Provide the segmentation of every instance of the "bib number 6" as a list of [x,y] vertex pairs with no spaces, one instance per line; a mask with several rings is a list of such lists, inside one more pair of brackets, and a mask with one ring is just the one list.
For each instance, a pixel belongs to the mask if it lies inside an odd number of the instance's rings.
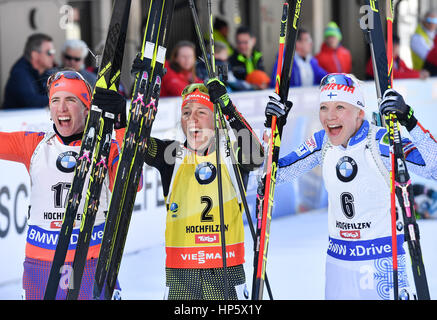
[[347,192],[343,192],[340,197],[341,207],[344,214],[348,219],[352,219],[355,215],[354,204],[354,198],[352,194]]

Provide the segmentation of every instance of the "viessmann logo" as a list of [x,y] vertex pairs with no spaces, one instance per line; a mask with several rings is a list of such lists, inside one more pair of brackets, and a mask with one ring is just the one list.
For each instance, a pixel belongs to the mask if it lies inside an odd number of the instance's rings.
[[[203,251],[198,251],[197,253],[193,253],[181,254],[180,257],[181,257],[183,261],[195,261],[199,264],[203,264],[207,262],[207,260],[213,260],[222,259],[222,257],[220,253],[218,253],[206,252],[202,250]],[[235,251],[227,251],[226,254],[226,258],[228,259],[237,257]]]

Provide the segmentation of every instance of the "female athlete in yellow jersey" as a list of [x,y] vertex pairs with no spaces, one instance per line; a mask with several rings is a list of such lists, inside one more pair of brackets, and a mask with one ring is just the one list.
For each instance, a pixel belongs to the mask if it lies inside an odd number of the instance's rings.
[[[186,87],[182,93],[181,126],[186,139],[184,142],[169,140],[160,140],[152,137],[149,141],[148,152],[144,162],[160,171],[167,212],[165,237],[166,249],[166,299],[225,299],[225,288],[220,233],[220,221],[217,182],[217,171],[215,147],[213,102],[217,103],[222,100],[222,111],[238,139],[236,143],[236,160],[243,181],[247,183],[249,172],[262,164],[263,158],[263,150],[261,144],[249,125],[235,107],[227,94],[225,86],[218,79],[212,79],[206,86],[202,84],[193,84]],[[222,138],[220,150],[222,181],[227,273],[228,285],[228,298],[233,299],[248,297],[245,284],[244,261],[244,232],[242,215],[241,196],[238,190],[236,177],[233,169],[229,150]]]

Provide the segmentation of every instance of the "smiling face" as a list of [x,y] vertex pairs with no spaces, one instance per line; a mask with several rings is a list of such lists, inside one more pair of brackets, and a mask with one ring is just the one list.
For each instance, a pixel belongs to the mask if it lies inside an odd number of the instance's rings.
[[68,137],[83,132],[86,122],[86,118],[89,110],[86,107],[75,95],[70,92],[64,91],[57,91],[51,96],[50,103],[50,111],[51,117],[60,135],[64,137]]
[[187,103],[182,109],[181,114],[182,112],[181,119],[182,129],[187,139],[188,146],[196,151],[204,150],[209,146],[211,141],[214,136],[214,131],[213,112],[207,107],[199,103]]
[[331,143],[335,146],[342,145],[346,147],[349,140],[357,131],[363,123],[364,115],[365,115],[364,111],[348,103],[340,101],[335,101],[331,102],[324,102],[320,104],[319,119]]

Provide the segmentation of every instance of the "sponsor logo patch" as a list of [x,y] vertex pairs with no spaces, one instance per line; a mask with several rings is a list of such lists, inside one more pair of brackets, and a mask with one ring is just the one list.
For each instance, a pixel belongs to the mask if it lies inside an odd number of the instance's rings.
[[199,235],[195,235],[195,242],[196,244],[215,243],[219,243],[219,235],[217,234],[197,234]]
[[56,161],[56,166],[61,172],[68,173],[73,172],[75,168],[76,164],[76,160],[78,155],[76,152],[72,151],[68,151],[58,155],[58,157]]
[[350,157],[346,156],[344,156],[337,162],[336,169],[337,176],[340,181],[344,182],[348,182],[352,181],[355,177],[357,173],[358,169],[358,167],[355,161],[355,160]]
[[343,231],[344,230],[340,231],[340,235],[342,238],[349,239],[360,239],[361,237],[360,232],[359,230]]
[[203,162],[198,165],[195,170],[195,176],[197,181],[202,185],[211,183],[214,179],[215,179],[217,170],[215,166],[212,163],[208,162]]
[[297,152],[298,156],[301,156],[307,153],[308,152],[312,152],[316,149],[317,145],[313,137],[311,137],[308,139],[302,144],[298,147]]

